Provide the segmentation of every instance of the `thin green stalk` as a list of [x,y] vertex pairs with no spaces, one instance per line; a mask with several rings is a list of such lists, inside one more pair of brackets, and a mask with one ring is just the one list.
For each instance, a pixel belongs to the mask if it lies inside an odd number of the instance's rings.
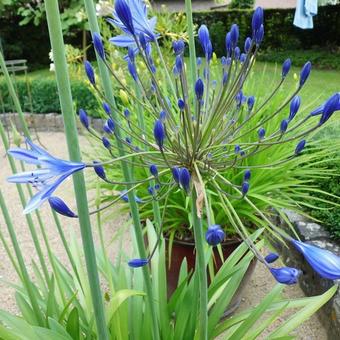
[[[62,113],[70,159],[74,161],[80,161],[81,157],[77,131],[73,109],[73,104],[68,71],[65,54],[65,50],[62,33],[60,15],[57,0],[46,0],[45,5],[49,32],[53,55],[56,71],[56,75]],[[95,251],[90,222],[87,197],[83,172],[79,172],[73,175],[74,191],[75,191],[79,221],[85,258],[92,300],[99,339],[104,340],[108,339],[108,331],[106,325],[104,310],[103,300],[101,292],[97,267]]]
[[202,226],[202,222],[197,213],[196,203],[197,195],[194,188],[192,191],[192,211],[193,227],[195,240],[195,244],[197,253],[196,258],[196,267],[195,269],[198,276],[199,284],[200,299],[199,304],[199,339],[204,340],[208,339],[208,310],[207,312],[208,299],[207,271],[204,250],[204,240]]
[[[142,230],[140,222],[139,212],[137,204],[135,200],[134,190],[128,191],[132,187],[128,185],[127,187],[128,193],[127,192],[132,217],[139,255],[142,258],[147,258]],[[158,320],[154,300],[155,302],[152,286],[149,268],[148,266],[143,266],[143,272],[144,282],[146,287],[147,297],[150,308],[152,318],[153,334],[153,339],[158,340],[159,338],[159,331]],[[113,95],[111,78],[108,70],[101,58],[97,55],[98,64],[102,82],[102,84],[106,97],[111,105],[115,105],[114,95]],[[94,4],[92,0],[84,0],[85,6],[89,21],[90,27],[92,33],[96,32],[99,33],[99,26],[97,20]],[[121,139],[121,133],[119,127],[116,128],[116,140],[119,153],[121,157],[125,155]],[[121,164],[125,182],[132,182],[133,178],[126,163],[123,161]],[[112,114],[114,120],[118,121],[117,113],[113,110]]]
[[[39,239],[37,235],[34,223],[32,218],[30,214],[26,214],[25,216],[32,238],[42,269],[46,282],[49,282],[49,276],[47,267],[45,262],[44,255],[41,248]],[[9,144],[3,126],[0,121],[0,134],[5,150],[9,149]],[[25,195],[23,189],[20,184],[16,184],[20,200],[23,207],[27,206],[26,205],[26,200]],[[13,173],[17,173],[17,169],[14,160],[9,156],[9,161],[11,169]]]
[[22,129],[25,135],[28,136],[30,135],[21,107],[20,103],[15,90],[11,79],[7,69],[3,55],[0,50],[0,65],[1,69],[3,72],[9,91],[9,93],[12,98],[16,110],[19,115],[19,117],[22,127]]
[[[19,115],[19,120],[23,128],[24,133],[26,137],[30,138],[30,132],[27,126],[22,110],[19,100],[14,88],[12,81],[8,73],[7,67],[5,65],[3,56],[0,51],[0,66],[4,73],[7,85],[8,86],[10,95],[14,103],[15,108]],[[59,218],[52,208],[53,217],[61,238],[63,244],[71,264],[80,284],[79,276],[71,253],[62,230]],[[12,172],[16,174],[16,168],[14,171],[11,162]],[[45,277],[47,272],[43,267]],[[9,146],[9,143],[7,141],[7,145],[6,150]],[[25,206],[25,204],[22,205]]]
[[0,191],[0,206],[13,246],[18,262],[23,280],[23,283],[27,291],[34,313],[34,315],[37,319],[39,326],[43,327],[45,324],[43,316],[33,290],[32,283],[29,277],[20,248],[17,240],[15,231],[4,200],[1,190]]
[[185,0],[185,8],[187,19],[187,29],[189,37],[189,52],[190,56],[191,76],[193,82],[196,80],[197,76],[196,54],[195,44],[194,33],[194,29],[192,11],[192,5],[191,0]]

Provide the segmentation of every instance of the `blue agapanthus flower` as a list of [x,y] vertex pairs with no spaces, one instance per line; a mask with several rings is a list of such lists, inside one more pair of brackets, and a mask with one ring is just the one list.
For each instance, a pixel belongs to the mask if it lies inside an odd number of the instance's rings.
[[295,240],[291,240],[292,243],[297,250],[304,256],[306,260],[310,265],[321,277],[332,280],[340,279],[340,257],[327,250],[320,248],[310,244],[305,243]]
[[[122,30],[125,33],[112,38],[111,37],[110,42],[119,47],[132,47],[136,52],[138,51],[136,41],[141,33],[145,35],[146,42],[150,42],[155,40],[157,36],[155,33],[157,18],[155,17],[148,19],[148,12],[146,4],[143,0],[116,0],[115,9],[113,13],[113,19],[111,18],[107,19],[109,23]],[[133,30],[124,24],[125,19],[121,16],[123,15],[117,11],[117,6],[120,6],[125,3],[130,11],[132,19]]]
[[270,271],[276,280],[277,281],[282,284],[286,284],[289,285],[297,283],[298,279],[302,272],[295,268],[289,267],[282,267],[280,268],[270,268]]
[[8,154],[17,159],[26,163],[36,165],[39,167],[37,170],[29,171],[16,174],[8,177],[7,180],[13,183],[20,183],[31,184],[38,189],[38,193],[34,195],[28,203],[24,210],[25,214],[32,212],[40,206],[44,201],[48,200],[60,184],[68,177],[74,173],[85,168],[86,164],[79,162],[72,162],[59,159],[52,156],[45,150],[36,145],[30,140],[26,138],[26,142],[30,149],[16,148],[12,148],[8,150]]

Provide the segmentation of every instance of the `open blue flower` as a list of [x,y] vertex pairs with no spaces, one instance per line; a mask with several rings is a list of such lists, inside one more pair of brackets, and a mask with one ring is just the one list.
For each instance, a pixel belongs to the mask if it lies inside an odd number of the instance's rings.
[[119,2],[125,2],[128,6],[130,10],[132,19],[133,27],[133,34],[129,28],[124,24],[116,11],[113,12],[114,19],[108,19],[108,23],[109,22],[120,29],[125,33],[112,38],[111,37],[110,42],[119,47],[131,47],[135,50],[135,54],[138,51],[135,39],[137,36],[137,39],[142,32],[145,36],[146,42],[150,42],[155,40],[157,36],[155,33],[157,19],[155,16],[148,20],[148,15],[147,8],[143,0],[119,0]]
[[291,241],[296,249],[304,256],[306,260],[310,265],[321,277],[326,278],[332,280],[340,279],[340,257],[327,250],[320,248],[310,244],[305,243],[292,239]]
[[50,198],[53,193],[64,180],[72,174],[85,168],[86,164],[79,162],[72,162],[59,159],[52,156],[48,152],[36,145],[30,140],[26,138],[26,142],[30,148],[29,150],[21,148],[13,148],[8,150],[8,154],[17,159],[26,163],[40,166],[37,170],[19,173],[8,177],[7,180],[13,183],[22,183],[31,184],[38,189],[38,193],[34,195],[28,203],[24,210],[25,214],[29,213],[38,208],[45,201]]

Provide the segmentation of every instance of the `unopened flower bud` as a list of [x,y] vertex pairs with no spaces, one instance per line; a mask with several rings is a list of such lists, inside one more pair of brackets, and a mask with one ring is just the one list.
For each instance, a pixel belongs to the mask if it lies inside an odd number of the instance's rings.
[[225,232],[221,229],[220,225],[210,225],[208,229],[205,236],[207,243],[212,246],[215,246],[219,244],[224,240],[225,236]]

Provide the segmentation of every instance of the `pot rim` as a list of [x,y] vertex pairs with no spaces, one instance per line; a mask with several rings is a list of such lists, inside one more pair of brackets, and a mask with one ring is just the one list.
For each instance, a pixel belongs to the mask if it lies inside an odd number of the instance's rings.
[[[182,246],[192,247],[196,244],[195,243],[194,241],[187,241],[179,240],[174,238],[173,240],[173,244],[184,245]],[[234,238],[236,239],[229,239],[219,244],[222,246],[226,246],[230,245],[241,244],[242,242],[242,240],[238,238]],[[164,236],[164,238],[168,243],[169,241],[169,237]]]

